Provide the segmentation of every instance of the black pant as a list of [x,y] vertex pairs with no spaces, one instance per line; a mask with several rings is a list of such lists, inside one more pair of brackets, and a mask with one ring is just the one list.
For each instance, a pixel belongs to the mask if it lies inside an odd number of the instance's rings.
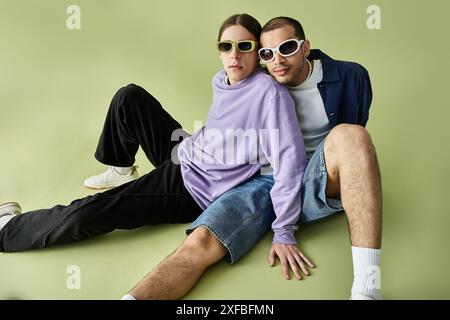
[[47,247],[53,245],[69,243],[112,231],[116,229],[132,229],[146,225],[164,223],[185,223],[193,221],[202,211],[185,187],[181,175],[180,166],[173,163],[170,154],[179,141],[171,141],[172,132],[182,127],[162,107],[158,101],[142,88],[135,85],[128,85],[117,92],[111,102],[95,156],[102,163],[115,166],[131,166],[134,162],[134,157],[140,145],[154,166],[154,170],[136,180],[104,192],[73,201],[67,206],[58,205],[50,209],[44,209],[25,213],[14,218],[0,231],[0,251],[8,252]]

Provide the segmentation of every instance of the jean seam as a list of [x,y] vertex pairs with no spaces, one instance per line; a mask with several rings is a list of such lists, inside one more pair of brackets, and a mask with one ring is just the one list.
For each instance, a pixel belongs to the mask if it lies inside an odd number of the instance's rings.
[[196,225],[195,228],[190,228],[192,231],[196,228],[201,227],[203,227],[209,230],[219,241],[228,251],[230,255],[231,259],[231,263],[235,262],[234,261],[234,253],[230,244],[227,244],[225,240],[216,232],[209,226],[203,223]]

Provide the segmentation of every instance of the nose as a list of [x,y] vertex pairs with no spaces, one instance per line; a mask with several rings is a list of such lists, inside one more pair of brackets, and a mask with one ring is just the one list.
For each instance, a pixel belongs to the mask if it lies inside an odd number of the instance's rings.
[[230,53],[230,57],[232,58],[239,59],[240,55],[239,56],[239,51],[235,45],[232,48],[232,49]]
[[278,63],[285,61],[285,58],[278,53],[280,52],[275,52],[275,55],[274,60],[276,64],[280,64]]

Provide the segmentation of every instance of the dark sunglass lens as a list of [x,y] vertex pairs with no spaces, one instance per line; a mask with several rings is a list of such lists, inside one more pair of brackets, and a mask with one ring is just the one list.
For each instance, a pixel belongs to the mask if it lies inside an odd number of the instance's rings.
[[232,46],[232,44],[230,43],[224,42],[220,42],[218,45],[218,47],[219,51],[223,52],[227,52],[231,50]]
[[238,49],[243,52],[247,52],[251,50],[252,48],[252,43],[248,41],[243,41],[245,42],[239,42],[238,45]]
[[263,49],[259,52],[260,58],[264,61],[270,61],[273,57],[273,51],[269,49]]
[[292,53],[296,51],[298,47],[298,43],[296,41],[292,40],[293,41],[289,41],[280,46],[279,50],[281,54],[286,55],[292,54]]

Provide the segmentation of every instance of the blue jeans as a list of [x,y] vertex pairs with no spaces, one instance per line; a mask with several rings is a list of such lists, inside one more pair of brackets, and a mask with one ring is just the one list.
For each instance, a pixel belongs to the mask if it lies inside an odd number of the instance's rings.
[[[270,191],[275,183],[272,175],[256,175],[247,181],[225,193],[212,203],[193,223],[186,233],[191,233],[196,227],[203,226],[213,233],[222,244],[227,248],[229,253],[224,259],[231,264],[236,261],[250,250],[270,229],[275,216],[270,196]],[[316,222],[343,210],[341,199],[326,198],[325,191],[327,180],[327,174],[324,157],[324,140],[317,148],[307,166],[303,177],[302,198],[302,208],[299,221],[300,224],[307,224]]]

